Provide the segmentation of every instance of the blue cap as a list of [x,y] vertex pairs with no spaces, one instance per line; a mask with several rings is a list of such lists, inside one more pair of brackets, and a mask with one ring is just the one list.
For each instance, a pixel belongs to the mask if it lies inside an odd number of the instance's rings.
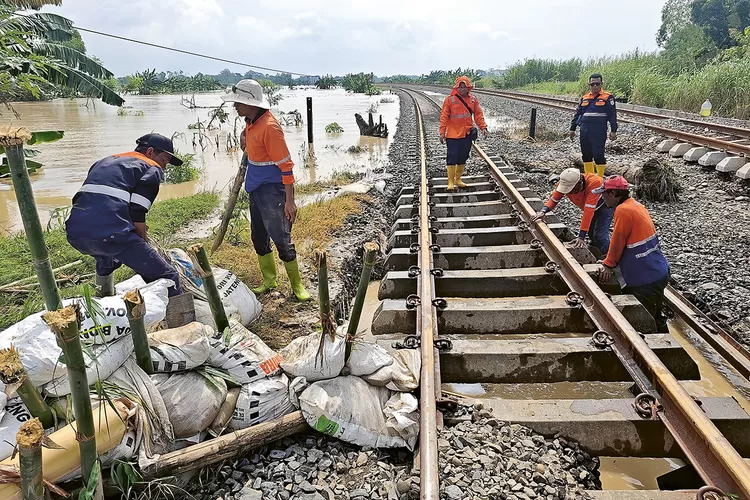
[[154,133],[147,134],[137,139],[135,143],[139,146],[151,147],[157,150],[169,153],[171,157],[169,163],[176,166],[182,165],[183,161],[174,155],[174,149],[172,140],[162,135]]

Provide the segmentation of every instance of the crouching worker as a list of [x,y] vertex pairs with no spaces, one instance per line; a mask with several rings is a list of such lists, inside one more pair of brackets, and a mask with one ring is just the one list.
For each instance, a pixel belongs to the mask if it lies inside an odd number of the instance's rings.
[[615,267],[619,266],[621,274],[620,282],[623,292],[634,295],[655,319],[658,331],[667,332],[666,319],[662,311],[664,292],[669,280],[669,265],[662,252],[653,222],[646,208],[630,197],[628,182],[620,175],[606,178],[602,186],[592,192],[601,194],[606,205],[614,208],[614,227],[608,252],[599,272],[600,283],[605,283],[610,280]]
[[66,222],[67,240],[77,251],[95,257],[97,292],[99,296],[114,295],[113,272],[123,264],[131,268],[148,283],[164,277],[175,283],[168,291],[170,297],[181,294],[178,272],[147,241],[146,215],[159,192],[159,186],[164,177],[163,170],[168,163],[178,166],[183,162],[174,155],[173,143],[170,139],[158,134],[148,134],[137,139],[135,151],[113,155],[96,162],[90,169],[84,183],[74,197],[71,213]]
[[583,210],[578,236],[572,245],[577,248],[586,248],[586,235],[591,240],[591,245],[599,250],[602,256],[607,254],[610,243],[609,227],[612,221],[614,209],[607,206],[602,199],[600,194],[593,193],[594,189],[599,188],[603,181],[601,177],[591,173],[582,174],[577,168],[568,168],[562,172],[557,186],[543,208],[531,220],[533,222],[544,218],[548,212],[553,211],[559,202],[566,196],[577,206]]
[[286,268],[294,295],[301,301],[310,300],[310,295],[303,285],[297,261],[295,247],[291,239],[291,229],[296,217],[297,210],[294,198],[294,187],[293,164],[281,127],[270,111],[270,107],[259,83],[254,80],[245,79],[228,89],[222,99],[226,102],[232,102],[238,114],[245,118],[245,152],[247,156],[247,165],[245,188],[250,197],[251,221],[251,238],[258,257],[263,283],[252,290],[256,295],[277,288],[277,268],[271,245],[272,239]]

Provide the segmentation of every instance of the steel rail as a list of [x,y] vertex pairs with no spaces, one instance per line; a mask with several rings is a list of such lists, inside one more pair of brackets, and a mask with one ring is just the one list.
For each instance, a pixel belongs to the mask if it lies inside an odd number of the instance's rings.
[[421,109],[415,96],[409,93],[414,101],[417,118],[420,147],[420,181],[419,200],[415,196],[414,203],[419,205],[419,264],[418,286],[420,302],[417,308],[416,332],[420,339],[421,361],[420,388],[420,499],[425,500],[439,500],[439,479],[437,437],[437,420],[436,391],[440,389],[436,382],[436,366],[435,341],[437,330],[437,321],[435,308],[433,304],[434,294],[434,277],[431,272],[433,267],[432,258],[432,236],[429,219],[430,203],[427,176],[427,165],[424,124]]
[[[739,494],[741,498],[750,499],[750,467],[730,444],[632,326],[543,221],[528,224],[536,239],[542,240],[545,251],[559,266],[559,272],[570,288],[584,296],[584,306],[597,326],[612,336],[621,355],[626,357],[625,367],[630,371],[637,366],[648,378],[648,382],[655,390],[658,396],[658,415],[684,453],[706,484],[720,488],[727,493]],[[527,223],[536,212],[482,149],[475,145],[475,149],[489,165],[492,176],[511,199]]]
[[750,352],[740,344],[718,325],[710,319],[701,311],[691,303],[670,285],[665,292],[665,298],[667,305],[693,329],[702,338],[711,346],[734,368],[744,377],[750,379]]
[[676,130],[647,124],[642,124],[645,128],[661,134],[665,136],[718,150],[720,150],[745,156],[750,156],[750,145],[743,145],[728,141]]

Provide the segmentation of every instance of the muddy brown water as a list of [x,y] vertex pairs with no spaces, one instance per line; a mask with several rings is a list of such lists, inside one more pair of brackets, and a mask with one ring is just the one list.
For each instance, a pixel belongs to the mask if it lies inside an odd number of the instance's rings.
[[[174,198],[214,189],[225,191],[238,166],[241,155],[235,152],[227,153],[225,147],[227,135],[234,130],[236,113],[229,108],[229,121],[216,130],[209,132],[206,150],[192,146],[194,131],[187,128],[198,119],[206,123],[209,109],[188,109],[180,104],[181,95],[158,95],[154,96],[127,96],[125,115],[118,115],[118,108],[82,99],[57,99],[47,102],[26,102],[12,104],[21,117],[16,120],[10,112],[4,111],[0,121],[27,126],[32,130],[64,130],[66,136],[58,142],[33,146],[42,153],[34,159],[45,166],[30,176],[42,224],[46,224],[55,208],[67,206],[85,178],[87,171],[94,162],[109,155],[133,150],[137,137],[154,131],[170,137],[176,133],[175,146],[181,153],[195,153],[197,162],[205,170],[200,180],[174,185],[163,184],[158,199]],[[272,110],[277,117],[296,109],[303,115],[305,126],[283,126],[288,146],[295,164],[295,175],[300,183],[326,179],[335,172],[345,170],[365,171],[385,164],[389,145],[396,131],[399,109],[399,96],[386,93],[375,97],[348,93],[342,89],[324,90],[300,88],[282,90],[283,100]],[[12,184],[9,179],[0,179],[0,236],[23,229]],[[381,115],[389,130],[389,139],[361,137],[353,114],[360,113],[367,119],[367,110],[376,105],[375,120]],[[308,96],[313,98],[313,120],[315,163],[308,167],[304,166],[307,139],[306,116],[306,100]],[[194,95],[197,106],[214,106],[221,103],[220,92]],[[345,131],[337,134],[326,134],[325,126],[336,121]],[[354,154],[346,151],[350,146],[360,146],[364,152]],[[216,135],[219,139],[220,149],[215,144]],[[243,123],[236,121],[238,131]],[[393,102],[380,102],[384,97]]]

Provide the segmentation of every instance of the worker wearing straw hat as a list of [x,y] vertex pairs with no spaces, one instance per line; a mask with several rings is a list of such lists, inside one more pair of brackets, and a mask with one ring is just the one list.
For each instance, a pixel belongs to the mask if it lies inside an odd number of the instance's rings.
[[251,238],[259,263],[263,282],[252,291],[259,294],[277,288],[277,268],[271,245],[272,240],[287,271],[294,295],[301,301],[310,300],[310,295],[303,285],[298,265],[295,247],[291,238],[291,230],[297,214],[294,193],[293,163],[281,127],[270,111],[270,106],[259,83],[255,80],[245,79],[227,89],[222,97],[223,101],[233,103],[236,110],[245,120],[245,148],[248,164],[245,181],[245,188],[250,197],[251,221]]

